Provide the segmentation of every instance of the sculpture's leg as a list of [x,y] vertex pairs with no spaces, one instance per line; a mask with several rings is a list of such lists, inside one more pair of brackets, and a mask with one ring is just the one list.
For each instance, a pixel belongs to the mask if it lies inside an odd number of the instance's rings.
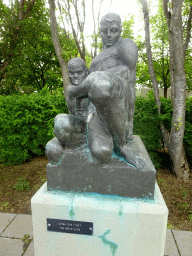
[[93,112],[95,113],[89,115],[88,118],[88,137],[89,147],[92,154],[92,156],[96,157],[101,163],[107,163],[111,158],[113,147],[113,142],[111,134],[110,134],[105,125],[99,118],[96,112]]
[[[95,106],[97,110],[97,119],[103,120],[101,121],[107,128],[113,139],[114,145],[126,159],[129,163],[133,165],[137,168],[142,168],[140,162],[126,144],[127,140],[127,132],[128,128],[127,124],[128,116],[126,104],[126,98],[127,94],[125,89],[123,85],[119,79],[114,76],[112,77],[104,72],[94,72],[93,77],[92,83],[90,83],[88,93],[89,98]],[[100,150],[99,143],[103,145],[108,144],[104,141],[102,136],[96,136],[99,140],[95,142],[93,151],[96,150],[97,154]],[[133,117],[134,103],[132,101],[132,115],[131,120]],[[91,138],[94,137],[94,126],[92,124],[93,130]],[[134,100],[134,92],[131,99]]]
[[126,105],[124,89],[123,85],[119,79],[115,76],[110,75],[105,72],[95,72],[90,75],[92,79],[90,79],[92,83],[89,84],[88,95],[91,101],[95,106],[97,110],[97,113],[99,117],[103,122],[106,126],[112,136],[114,141],[116,145],[121,145],[126,144],[126,138],[128,114],[127,112]]
[[81,145],[85,142],[86,138],[85,132],[85,128],[86,126],[85,121],[76,116],[67,114],[59,114],[55,117],[54,124],[54,131],[53,131],[55,135],[61,144],[69,148],[73,148],[77,147]]

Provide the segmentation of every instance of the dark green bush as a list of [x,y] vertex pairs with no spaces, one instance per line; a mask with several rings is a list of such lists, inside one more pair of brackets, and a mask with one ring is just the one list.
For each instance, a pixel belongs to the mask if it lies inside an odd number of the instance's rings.
[[[46,143],[54,137],[53,130],[53,123],[55,116],[59,113],[66,113],[68,112],[64,97],[62,94],[62,89],[52,93],[52,95],[46,87],[40,93],[25,95],[14,94],[9,96],[0,96],[0,160],[4,165],[19,164],[35,155],[44,155]],[[162,149],[162,136],[159,121],[161,120],[168,131],[171,129],[172,105],[170,99],[161,98],[162,108],[162,115],[159,117],[154,97],[150,94],[146,97],[136,97],[134,119],[134,134],[140,135],[141,138],[156,168],[161,167],[161,160],[157,152],[158,149]],[[192,97],[186,100],[186,122],[184,138],[184,145],[188,160],[192,165]]]
[[28,95],[22,95],[0,96],[0,150],[0,161],[7,165],[19,164],[35,155],[44,155],[45,145],[50,139],[54,137],[53,132],[53,123],[55,116],[59,113],[67,113],[67,107],[63,95],[58,93],[51,95],[48,89],[44,88],[40,93],[35,93]]
[[135,105],[134,120],[134,134],[140,135],[140,136],[146,147],[149,151],[157,150],[162,148],[161,142],[162,138],[162,134],[161,133],[159,124],[158,111],[154,98],[150,97],[136,97]]
[[162,148],[162,136],[159,123],[160,119],[158,115],[158,111],[157,106],[156,106],[154,97],[150,94],[146,97],[142,96],[136,97],[135,105],[134,120],[134,134],[139,135],[143,142],[146,148],[155,167],[158,168],[161,166],[161,160],[158,155],[156,151]]
[[172,100],[168,99],[161,97],[161,114],[160,119],[162,122],[167,131],[170,131],[171,129],[171,125],[173,109],[171,102],[171,101]]
[[187,158],[191,166],[192,164],[192,97],[191,97],[186,100],[186,120],[185,125],[184,142],[184,146]]
[[[155,98],[150,94],[145,97],[137,97],[135,102],[136,108],[135,106],[134,123],[134,134],[138,134],[141,138],[148,151],[151,158],[156,168],[160,166],[161,160],[158,155],[155,151],[162,148],[161,140],[162,142],[162,137],[159,125],[160,120],[168,131],[172,130],[171,129],[171,125],[173,109],[172,107],[171,100],[161,97],[161,115],[159,118],[158,114],[157,109],[155,105]],[[184,143],[184,147],[188,161],[192,166],[192,97],[186,100],[186,119],[185,124]]]

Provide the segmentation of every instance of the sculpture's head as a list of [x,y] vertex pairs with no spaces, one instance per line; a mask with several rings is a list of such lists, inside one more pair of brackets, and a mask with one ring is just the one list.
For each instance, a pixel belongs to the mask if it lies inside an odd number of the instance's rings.
[[83,59],[79,58],[74,58],[70,60],[69,59],[68,66],[68,71],[69,79],[71,84],[76,86],[82,82],[87,76],[88,75],[88,71],[85,63]]
[[101,20],[100,23],[100,32],[102,39],[104,48],[107,48],[112,46],[118,42],[121,32],[122,28],[121,27],[121,19],[119,15],[114,13],[109,13],[105,15],[104,15]]

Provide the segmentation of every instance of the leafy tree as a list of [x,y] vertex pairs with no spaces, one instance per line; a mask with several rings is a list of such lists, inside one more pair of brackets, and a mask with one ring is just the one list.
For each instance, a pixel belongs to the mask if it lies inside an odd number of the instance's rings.
[[[162,0],[163,4],[163,8],[165,17],[166,17],[169,34],[169,57],[170,55],[169,63],[171,86],[173,110],[171,129],[171,131],[167,131],[161,122],[161,129],[164,141],[169,152],[172,162],[173,166],[173,170],[178,177],[188,181],[189,177],[189,168],[188,163],[185,157],[184,149],[183,145],[183,141],[185,122],[185,115],[186,93],[186,79],[184,67],[184,58],[189,42],[191,27],[192,10],[191,3],[188,1],[185,2],[180,0]],[[154,70],[154,64],[152,56],[151,44],[149,28],[149,12],[147,0],[139,0],[142,5],[144,18],[145,30],[145,36],[148,65],[150,75],[153,86],[154,94],[159,115],[161,114],[161,104],[159,96],[158,84],[157,77]],[[186,35],[183,42],[184,30],[182,24],[182,9],[186,2],[189,9],[189,13],[187,21]]]
[[[168,50],[169,44],[169,39],[166,19],[163,12],[163,8],[162,1],[158,0],[157,8],[157,12],[150,15],[149,20],[150,20],[151,36],[151,45],[153,52],[153,62],[155,74],[158,82],[161,88],[164,88],[164,97],[167,98],[167,91],[170,86],[169,63],[169,48]],[[137,67],[137,75],[138,79],[137,83],[143,86],[153,88],[151,81],[149,73],[148,65],[147,54],[145,50],[145,43],[140,35],[137,39],[137,43],[139,46],[139,59]]]
[[[51,32],[49,22],[49,15],[45,5],[44,1],[36,1],[30,13],[30,17],[26,18],[20,26],[19,37],[19,45],[12,49],[10,47],[9,51],[12,56],[4,74],[4,78],[1,82],[1,93],[8,94],[17,90],[18,87],[29,92],[36,90],[41,90],[46,84],[50,89],[62,86],[61,75],[61,70],[58,59],[56,57],[54,48],[51,36]],[[77,53],[73,40],[66,38],[61,33],[61,42],[65,49],[63,53],[64,58],[68,60]],[[2,38],[1,43],[5,48],[5,43],[11,43],[10,34],[12,33],[8,31],[8,37],[4,32],[3,27],[6,25],[2,25],[1,30]],[[13,17],[16,6],[8,7],[2,5],[9,15],[12,19]],[[7,24],[7,29],[12,25],[6,19],[3,24]]]
[[[22,40],[25,34],[25,22],[31,18],[33,8],[35,4],[35,0],[31,0],[26,1],[22,0],[20,1],[16,1],[15,5],[8,7],[4,4],[2,0],[0,0],[0,39],[1,37],[0,46],[0,82],[4,79],[7,68],[16,56],[20,56],[19,55],[22,49]],[[41,1],[36,1],[39,2]]]
[[134,40],[134,34],[133,30],[134,22],[134,15],[128,15],[124,18],[126,19],[122,22],[122,31],[121,36],[124,38],[129,38],[133,40]]

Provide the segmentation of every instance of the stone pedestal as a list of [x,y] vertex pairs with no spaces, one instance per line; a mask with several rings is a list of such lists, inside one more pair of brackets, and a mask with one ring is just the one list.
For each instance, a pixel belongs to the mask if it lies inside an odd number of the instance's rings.
[[[47,191],[47,183],[45,183],[33,197],[31,201],[34,239],[34,244],[35,256],[120,256],[164,256],[164,251],[167,225],[168,211],[161,193],[157,184],[155,184],[155,188],[154,199],[144,200],[146,199],[134,199],[117,196],[97,194],[98,193],[79,193],[52,191]],[[78,233],[78,229],[71,228],[72,223],[86,223],[92,224],[91,234],[82,234]],[[47,224],[49,219],[56,220],[60,220],[61,223],[69,223],[69,228],[63,227],[54,231],[48,231],[52,224]]]
[[140,159],[142,160],[142,169],[138,169],[132,165],[128,163],[124,157],[113,152],[111,160],[105,164],[100,164],[93,158],[87,145],[83,145],[76,149],[65,149],[60,157],[60,161],[56,164],[49,163],[46,168],[47,172],[47,186],[48,190],[68,191],[81,192],[90,192],[108,195],[117,195],[125,197],[138,198],[143,198],[147,197],[153,199],[154,197],[155,182],[156,176],[156,171],[147,152],[143,143],[138,135],[133,135],[133,141],[127,143],[127,147]]

